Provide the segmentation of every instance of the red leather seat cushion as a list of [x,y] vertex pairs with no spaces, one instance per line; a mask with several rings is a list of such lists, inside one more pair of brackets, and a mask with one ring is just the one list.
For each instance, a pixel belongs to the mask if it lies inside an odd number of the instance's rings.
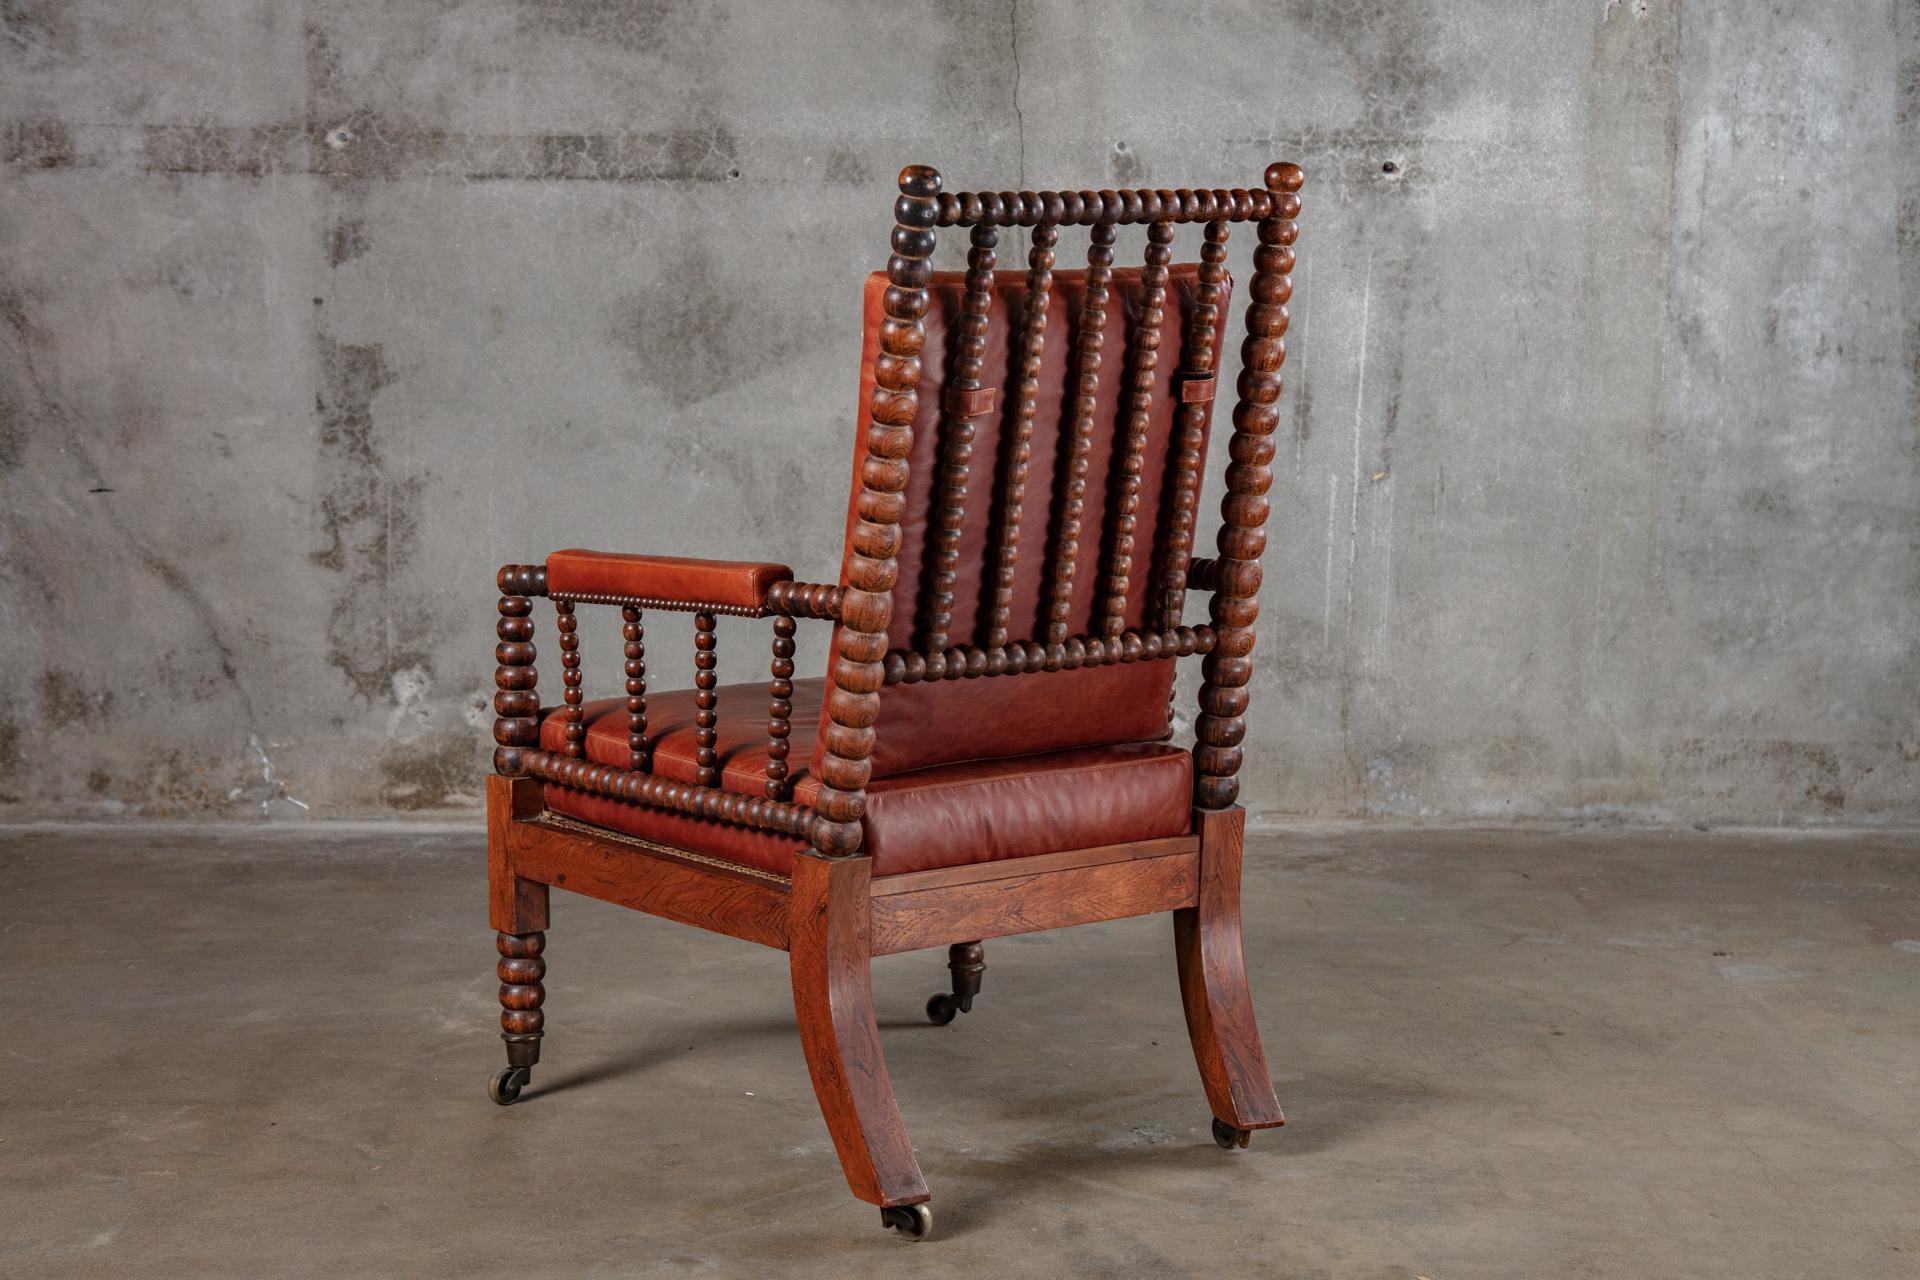
[[[864,846],[880,876],[1188,833],[1191,807],[1191,754],[1157,741],[1076,748],[1018,757],[945,764],[876,779],[869,789]],[[546,803],[557,813],[682,849],[788,875],[800,842],[781,836],[628,803],[549,784]],[[717,745],[725,790],[765,795],[767,686],[756,683],[723,686],[718,690]],[[676,691],[648,696],[648,736],[654,743],[652,770],[661,777],[692,783],[696,777],[693,691]],[[624,768],[629,762],[624,698],[585,704],[587,759]],[[790,755],[794,802],[810,805],[819,785],[806,768],[805,727],[817,721],[825,680],[795,680],[792,723],[800,728]],[[541,746],[556,753],[565,751],[564,720],[551,710],[542,723]],[[915,726],[889,715],[882,730],[906,737],[938,735],[940,725]],[[1028,685],[1047,676],[1000,678]]]

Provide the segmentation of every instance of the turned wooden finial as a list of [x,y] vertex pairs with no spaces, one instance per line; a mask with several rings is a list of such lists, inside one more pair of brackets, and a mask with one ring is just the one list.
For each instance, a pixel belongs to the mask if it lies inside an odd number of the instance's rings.
[[1298,192],[1303,186],[1305,178],[1304,170],[1298,165],[1290,162],[1274,162],[1267,167],[1264,176],[1265,186],[1270,190],[1292,193]]

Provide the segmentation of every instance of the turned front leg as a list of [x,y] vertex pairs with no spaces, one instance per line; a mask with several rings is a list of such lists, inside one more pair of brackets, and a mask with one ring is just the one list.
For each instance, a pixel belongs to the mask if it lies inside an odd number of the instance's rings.
[[544,979],[546,967],[543,957],[545,932],[518,934],[501,932],[496,935],[502,1038],[506,1045],[508,1068],[495,1078],[491,1096],[504,1105],[516,1100],[522,1087],[530,1081],[531,1068],[539,1061],[540,1042],[543,1032]]
[[514,871],[510,849],[516,822],[538,812],[542,803],[540,784],[532,779],[497,776],[488,780],[489,917],[495,930],[502,1037],[506,1045],[508,1066],[492,1078],[488,1093],[502,1106],[513,1102],[530,1079],[531,1068],[538,1062],[544,1022],[545,931],[549,922],[548,885],[519,877]]

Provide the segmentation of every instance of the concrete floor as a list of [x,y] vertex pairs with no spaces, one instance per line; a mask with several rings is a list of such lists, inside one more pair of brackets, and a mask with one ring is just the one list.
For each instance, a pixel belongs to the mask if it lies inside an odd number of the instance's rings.
[[509,1110],[488,1103],[483,1084],[500,1059],[478,832],[316,828],[8,830],[0,848],[10,1082],[0,1097],[0,1274],[23,1276],[856,1276],[1707,1277],[1912,1277],[1920,1267],[1920,836],[1314,828],[1257,837],[1248,864],[1249,967],[1288,1126],[1231,1155],[1214,1148],[1180,1013],[1164,918],[991,943],[984,999],[950,1028],[925,1026],[919,1009],[945,972],[932,952],[880,961],[874,984],[890,1066],[935,1199],[936,1240],[899,1244],[845,1191],[793,1036],[783,956],[569,896],[555,898],[546,1054],[534,1091]]

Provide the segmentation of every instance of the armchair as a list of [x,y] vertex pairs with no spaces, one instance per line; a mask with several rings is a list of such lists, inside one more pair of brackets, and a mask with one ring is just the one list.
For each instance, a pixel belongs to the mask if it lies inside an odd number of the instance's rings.
[[[982,987],[984,939],[1161,911],[1172,913],[1179,988],[1217,1143],[1230,1149],[1283,1122],[1258,1039],[1242,956],[1239,903],[1244,814],[1236,803],[1248,688],[1302,170],[1274,163],[1260,189],[944,193],[932,168],[903,170],[888,268],[866,280],[861,412],[843,562],[837,584],[796,582],[788,566],[567,550],[499,570],[495,772],[488,786],[489,885],[508,1066],[493,1078],[490,1096],[504,1105],[522,1097],[540,1056],[551,886],[788,951],[796,1018],[815,1090],[851,1190],[910,1239],[930,1231],[929,1192],[902,1124],[873,1018],[870,957],[946,945],[953,988],[928,1002],[935,1023],[969,1010]],[[1230,227],[1245,221],[1257,236],[1216,557],[1193,556],[1201,481],[1232,287],[1224,262]],[[695,689],[649,695],[643,623],[649,609],[693,613]],[[616,606],[622,617],[625,696],[585,701],[577,608]],[[715,632],[719,615],[772,619],[771,659],[765,684],[717,684]],[[553,601],[561,670],[561,704],[542,708],[534,665],[533,598]],[[1194,747],[1169,742],[1174,658],[1203,657]],[[794,635],[802,620],[833,626],[825,676],[796,680]],[[938,227],[968,228],[968,270],[935,274],[929,262]],[[1031,229],[1026,272],[995,271],[1001,228]],[[1090,228],[1086,269],[1054,270],[1060,227]],[[1147,226],[1144,267],[1114,267],[1117,226]],[[1171,262],[1177,226],[1202,224],[1198,263]],[[1184,621],[1187,591],[1209,592],[1208,622]]]

